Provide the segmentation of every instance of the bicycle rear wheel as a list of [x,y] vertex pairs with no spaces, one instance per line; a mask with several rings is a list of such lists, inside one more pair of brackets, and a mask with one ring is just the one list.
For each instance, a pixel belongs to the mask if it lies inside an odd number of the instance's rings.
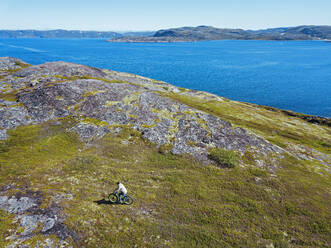
[[134,201],[135,200],[131,197],[127,195],[126,195],[123,200],[123,203],[127,205],[131,205]]
[[116,203],[118,200],[118,196],[115,194],[111,193],[108,197],[108,198],[111,203]]

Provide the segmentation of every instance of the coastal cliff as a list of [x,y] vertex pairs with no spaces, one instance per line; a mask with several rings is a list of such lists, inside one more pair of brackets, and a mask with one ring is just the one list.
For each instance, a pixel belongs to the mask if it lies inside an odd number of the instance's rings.
[[[0,247],[193,247],[233,247],[237,246],[258,247],[327,247],[330,243],[330,221],[331,157],[330,148],[331,140],[330,119],[305,115],[268,107],[234,101],[208,93],[181,88],[159,81],[127,73],[64,62],[53,62],[40,65],[31,65],[17,58],[0,58],[0,234]],[[136,201],[130,206],[111,204],[106,200],[116,181],[122,181]]]

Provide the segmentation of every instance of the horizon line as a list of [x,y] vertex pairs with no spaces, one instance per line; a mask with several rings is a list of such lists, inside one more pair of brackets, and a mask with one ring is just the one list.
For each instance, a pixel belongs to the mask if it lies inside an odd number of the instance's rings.
[[24,29],[0,29],[0,31],[61,31],[73,31],[94,32],[114,32],[118,33],[137,32],[154,32],[159,30],[170,29],[180,28],[187,27],[200,27],[204,26],[207,27],[211,27],[221,29],[233,29],[250,30],[255,31],[271,29],[282,28],[291,28],[295,27],[312,26],[331,26],[331,25],[323,24],[319,25],[313,24],[315,25],[307,24],[302,24],[304,25],[288,26],[282,26],[270,27],[255,29],[235,28],[234,27],[230,28],[229,27],[225,28],[221,27],[217,27],[209,25],[188,26],[182,26],[163,28],[157,29],[151,30],[153,29],[147,30],[101,30],[81,29],[71,29],[59,28],[39,29],[30,28]]

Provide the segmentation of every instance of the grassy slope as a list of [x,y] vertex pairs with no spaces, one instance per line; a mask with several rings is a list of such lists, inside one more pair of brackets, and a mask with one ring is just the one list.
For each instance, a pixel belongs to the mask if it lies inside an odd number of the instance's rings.
[[331,150],[331,130],[329,127],[321,125],[315,125],[296,117],[290,116],[280,111],[274,111],[264,107],[256,105],[233,101],[226,99],[219,101],[208,98],[208,94],[206,93],[207,100],[201,97],[189,95],[169,93],[164,95],[170,98],[219,117],[230,122],[235,125],[249,129],[281,147],[286,147],[289,143],[306,145],[319,151],[330,154]]
[[[14,182],[17,189],[26,187],[34,191],[41,191],[44,196],[43,207],[47,207],[52,197],[57,194],[70,193],[75,195],[74,199],[62,202],[67,217],[66,224],[79,233],[81,240],[77,246],[82,245],[89,247],[107,247],[111,244],[115,247],[210,247],[264,247],[272,243],[277,247],[326,247],[330,244],[331,178],[329,174],[323,175],[312,173],[309,163],[289,157],[284,158],[281,163],[281,168],[274,174],[253,167],[229,169],[219,169],[214,166],[204,166],[188,157],[160,154],[154,146],[143,142],[137,133],[126,130],[118,137],[108,136],[86,148],[74,134],[66,133],[66,129],[74,124],[75,120],[65,119],[60,123],[51,122],[36,126],[22,127],[10,132],[10,139],[0,142],[0,187]],[[104,194],[114,189],[116,180],[122,180],[136,201],[132,206],[108,205],[99,205],[94,202],[103,198]],[[13,217],[0,211],[0,236],[2,237],[14,232],[15,228],[10,224]],[[129,145],[123,144],[122,140],[130,140]],[[0,247],[7,243],[1,238]],[[27,242],[35,242],[36,238]],[[315,144],[313,139],[309,141]]]
[[[263,247],[272,243],[276,247],[326,247],[330,246],[331,176],[319,168],[325,167],[317,161],[312,162],[300,160],[287,156],[282,160],[278,170],[273,174],[249,165],[252,161],[247,157],[243,158],[248,167],[231,169],[219,169],[212,165],[205,166],[189,157],[160,154],[154,145],[144,143],[136,132],[124,130],[119,137],[107,136],[92,146],[85,147],[76,135],[65,131],[77,122],[72,119],[64,119],[59,122],[50,122],[36,126],[21,127],[9,133],[10,137],[7,141],[0,141],[0,187],[10,184],[16,185],[8,194],[26,190],[39,191],[43,193],[44,200],[42,206],[46,208],[54,196],[60,194],[74,194],[75,198],[62,202],[68,227],[76,230],[80,237],[78,244],[87,247],[152,247]],[[197,96],[187,95],[188,91],[182,89],[180,94],[160,93],[166,96],[229,121],[234,125],[247,128],[276,144],[293,151],[300,150],[301,153],[313,154],[313,149],[330,155],[331,132],[329,127],[310,124],[300,119],[253,105],[226,100],[217,101],[207,95],[205,99]],[[117,180],[123,181],[136,201],[132,206],[107,205],[94,203],[113,190]],[[4,237],[22,230],[13,223],[14,217],[0,210],[0,237]],[[15,93],[0,95],[7,100],[16,100]],[[33,244],[37,239],[45,239],[40,234],[26,242]],[[9,242],[0,238],[0,247],[5,246]],[[307,149],[298,149],[299,144],[305,145]],[[122,140],[130,140],[129,145],[124,144]]]

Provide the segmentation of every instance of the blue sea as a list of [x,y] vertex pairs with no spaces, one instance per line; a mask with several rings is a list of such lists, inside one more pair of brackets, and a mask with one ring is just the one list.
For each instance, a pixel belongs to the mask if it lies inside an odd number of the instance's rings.
[[210,92],[230,99],[270,106],[320,116],[331,117],[331,42],[313,41],[216,41],[177,43],[111,43],[96,39],[0,39],[0,56],[10,56],[19,58],[32,64],[38,64],[50,61],[68,61],[92,66],[137,74],[163,81],[182,87]]

